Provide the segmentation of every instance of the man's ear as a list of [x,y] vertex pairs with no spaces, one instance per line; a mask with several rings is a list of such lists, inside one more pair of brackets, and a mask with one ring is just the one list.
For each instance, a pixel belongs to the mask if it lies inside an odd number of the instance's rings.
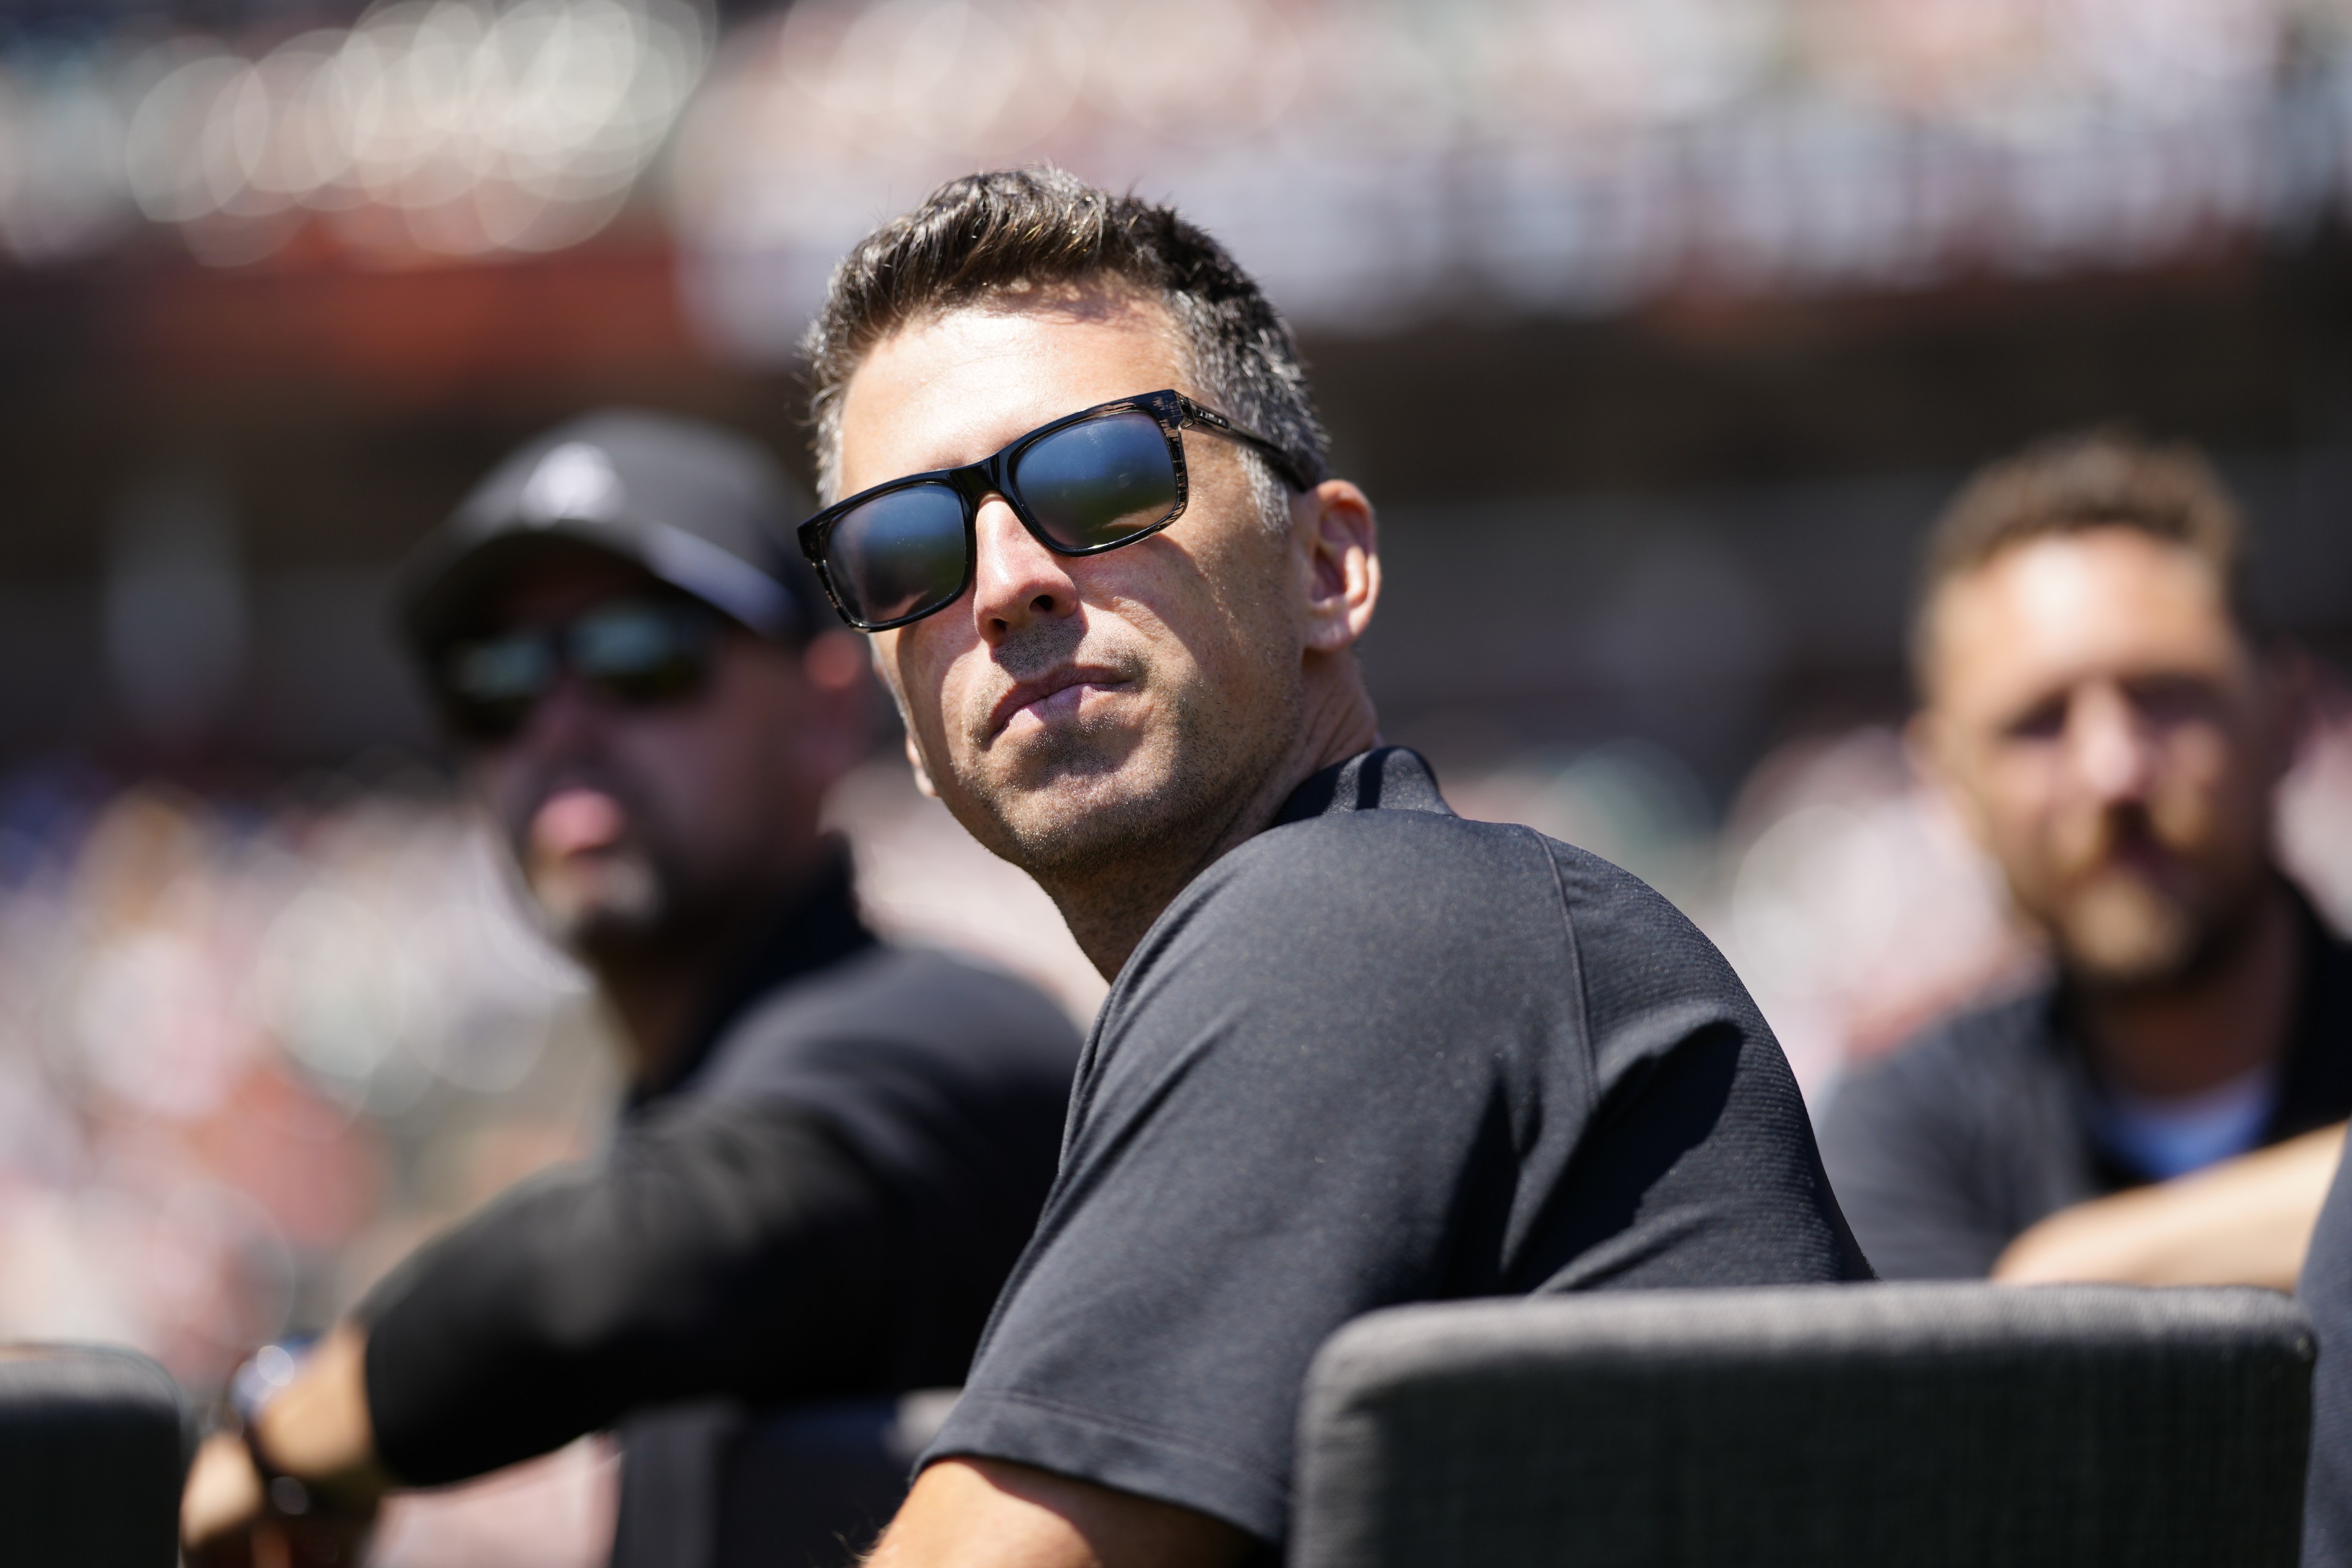
[[1972,793],[1962,784],[1952,751],[1952,739],[1943,717],[1929,704],[1915,711],[1903,729],[1905,752],[1914,773],[1945,803],[1973,844],[1989,854],[1992,852],[1988,825]]
[[1335,655],[1351,647],[1370,626],[1381,589],[1376,519],[1369,500],[1354,483],[1342,479],[1328,479],[1292,500],[1292,531],[1305,592],[1306,645],[1310,651]]
[[925,796],[936,799],[939,795],[915,738],[915,728],[903,697],[892,674],[886,652],[886,639],[895,639],[896,633],[868,635],[865,638],[874,674],[892,698],[901,721],[904,749],[918,789]]
[[816,634],[801,650],[801,674],[815,708],[814,721],[805,726],[813,741],[829,752],[828,763],[836,773],[845,770],[865,755],[870,744],[868,719],[870,699],[862,637],[836,626]]
[[869,659],[862,645],[868,639],[842,626],[824,629],[810,638],[803,651],[803,673],[812,685],[827,693],[845,693],[861,688]]

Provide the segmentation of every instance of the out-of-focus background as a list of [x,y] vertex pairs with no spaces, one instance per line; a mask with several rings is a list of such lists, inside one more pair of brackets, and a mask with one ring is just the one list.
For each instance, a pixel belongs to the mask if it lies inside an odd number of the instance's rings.
[[[533,1166],[593,1147],[614,1089],[593,998],[516,912],[499,856],[467,814],[384,623],[394,563],[512,442],[589,405],[626,400],[736,421],[806,472],[792,345],[841,249],[943,177],[1037,158],[1181,205],[1227,240],[1300,329],[1344,470],[1381,506],[1389,592],[1365,657],[1391,738],[1424,748],[1466,813],[1528,821],[1626,863],[1690,910],[1734,958],[1816,1097],[1939,1005],[2031,970],[1991,885],[1905,763],[1902,635],[1916,539],[1970,465],[2051,429],[2113,419],[2208,444],[2254,514],[2260,606],[2336,669],[2352,640],[2352,0],[802,0],[793,5],[619,0],[0,0],[0,1334],[128,1340],[204,1388],[258,1338],[322,1321],[418,1237]],[[840,798],[878,923],[980,950],[1047,981],[1083,1017],[1101,992],[1040,897],[916,797],[887,745]],[[2326,909],[2352,920],[2352,711],[2334,701],[2286,801],[2287,852]]]

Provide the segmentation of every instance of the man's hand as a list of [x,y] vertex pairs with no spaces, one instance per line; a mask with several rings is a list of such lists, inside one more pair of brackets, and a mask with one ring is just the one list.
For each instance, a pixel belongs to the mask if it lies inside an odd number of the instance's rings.
[[2086,1203],[2055,1214],[2021,1234],[1997,1261],[1991,1279],[2008,1284],[2100,1281],[2155,1285],[2245,1284],[2292,1291],[2343,1151],[2347,1128],[2337,1124],[2162,1184]]
[[375,1457],[365,1393],[363,1330],[347,1323],[328,1333],[287,1386],[258,1414],[252,1436],[275,1470],[301,1483],[303,1509],[296,1517],[275,1506],[241,1436],[217,1432],[199,1448],[183,1494],[182,1535],[191,1563],[201,1568],[291,1568],[357,1563],[359,1544],[383,1493],[393,1483]]
[[340,1505],[296,1518],[277,1514],[266,1508],[262,1480],[238,1435],[216,1432],[199,1447],[184,1493],[182,1530],[189,1568],[351,1568],[359,1563],[364,1541],[373,1521],[373,1509],[355,1510]]
[[1251,1549],[1251,1538],[1230,1524],[1190,1510],[1021,1465],[980,1458],[950,1458],[927,1468],[867,1563],[867,1568],[1220,1568],[1240,1562]]
[[182,1538],[192,1552],[218,1547],[233,1537],[250,1530],[265,1510],[263,1483],[238,1436],[217,1431],[205,1439],[195,1454],[184,1491],[182,1513]]

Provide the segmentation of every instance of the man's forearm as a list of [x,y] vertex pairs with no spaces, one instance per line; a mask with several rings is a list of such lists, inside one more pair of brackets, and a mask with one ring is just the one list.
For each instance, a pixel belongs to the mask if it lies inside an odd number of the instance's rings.
[[406,1482],[436,1486],[471,1478],[552,1450],[641,1406],[727,1393],[769,1402],[826,1390],[895,1311],[889,1294],[907,1241],[901,1206],[868,1164],[823,1117],[789,1101],[756,1100],[682,1106],[625,1131],[604,1162],[549,1172],[508,1193],[407,1258],[355,1309],[368,1326],[374,1372],[369,1395],[377,1448]]
[[366,1333],[358,1324],[345,1321],[321,1338],[291,1382],[261,1410],[255,1422],[260,1448],[271,1464],[288,1474],[328,1485],[341,1479],[380,1492],[388,1485],[375,1447],[365,1379]]
[[950,1458],[928,1467],[866,1563],[866,1568],[1227,1568],[1248,1554],[1251,1538],[1231,1525],[1199,1512],[1023,1465],[977,1458]]
[[2081,1205],[2053,1215],[2021,1235],[1998,1260],[1991,1278],[2001,1284],[2104,1281],[2152,1285],[2249,1284],[2292,1290],[2343,1149],[2346,1129],[2338,1124],[2164,1184]]

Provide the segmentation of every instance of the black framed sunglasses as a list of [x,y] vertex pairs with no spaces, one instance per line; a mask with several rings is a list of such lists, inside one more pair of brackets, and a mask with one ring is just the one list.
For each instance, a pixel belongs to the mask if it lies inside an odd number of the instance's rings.
[[1294,492],[1310,489],[1284,448],[1174,390],[1162,390],[1089,407],[1029,431],[985,459],[958,468],[911,474],[859,492],[816,513],[797,531],[802,547],[844,620],[867,633],[906,625],[947,607],[970,587],[976,566],[976,516],[988,495],[1002,495],[1029,533],[1055,555],[1089,556],[1129,545],[1164,529],[1184,512],[1188,490],[1182,430],[1194,427],[1244,444],[1262,454]]
[[675,701],[699,690],[708,679],[724,623],[716,612],[688,602],[631,598],[602,603],[562,621],[450,642],[431,662],[434,688],[451,726],[470,738],[487,742],[509,739],[521,730],[533,709],[566,670],[598,695],[636,707]]

